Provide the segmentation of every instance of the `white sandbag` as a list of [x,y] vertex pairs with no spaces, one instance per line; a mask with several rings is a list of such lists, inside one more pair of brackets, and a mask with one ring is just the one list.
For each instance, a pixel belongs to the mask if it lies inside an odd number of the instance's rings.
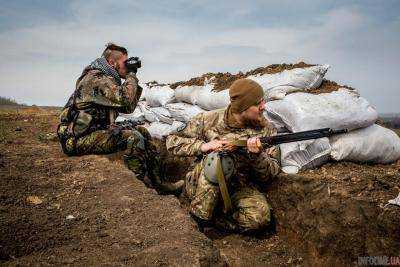
[[331,147],[328,138],[319,138],[321,139],[309,140],[305,141],[288,143],[280,145],[281,153],[281,159],[282,171],[286,173],[296,173],[301,170],[315,168],[325,163],[329,160],[331,151]]
[[143,87],[142,88],[142,92],[141,95],[139,99],[139,101],[144,101],[145,99],[145,95],[148,89],[148,86],[146,84],[139,82],[139,86]]
[[154,122],[147,126],[145,126],[149,132],[151,136],[158,139],[162,139],[172,133],[176,132],[178,128],[183,127],[181,126],[185,124],[183,123],[178,121],[174,121],[171,125],[169,124],[164,123],[160,122]]
[[169,111],[164,107],[153,107],[155,108],[150,108],[151,112],[155,113],[156,121],[161,122],[167,123],[168,124],[172,124],[174,120]]
[[170,86],[154,86],[154,87],[146,89],[145,96],[146,101],[149,106],[154,107],[163,106],[174,101],[175,100],[174,95],[174,90],[169,87]]
[[306,91],[310,89],[318,88],[321,84],[326,73],[330,67],[329,65],[318,65],[310,67],[302,68],[297,68],[290,70],[285,70],[279,73],[273,74],[256,75],[247,77],[259,83],[263,87],[265,94],[265,98],[268,100],[272,100],[283,99],[285,95],[291,92],[300,91]]
[[140,108],[146,121],[151,122],[161,122],[165,123],[172,124],[173,120],[172,116],[171,115],[168,110],[164,107],[152,107],[148,106],[145,102],[139,102],[138,105]]
[[203,89],[193,91],[195,92],[195,94],[196,104],[200,107],[208,111],[223,108],[229,105],[230,101],[229,92],[229,90],[225,90],[217,92],[216,91],[212,91],[212,86],[208,83]]
[[377,119],[378,115],[376,110],[365,99],[346,89],[342,88],[337,91],[316,95],[305,93],[297,93],[291,94],[280,100],[268,102],[266,106],[266,111],[268,115],[282,122],[289,131],[294,132],[309,130],[328,127],[335,129],[349,129],[349,130],[366,127],[372,125]]
[[275,118],[271,115],[273,114],[267,114],[269,113],[265,112],[263,114],[265,118],[266,118],[268,122],[272,124],[272,126],[276,129],[278,133],[287,133],[289,132],[285,127],[284,123],[281,122],[279,118]]
[[145,121],[145,117],[139,106],[137,106],[133,113],[127,114],[122,114],[122,113],[116,118],[116,122],[121,122],[127,120],[129,120],[135,123],[141,123]]
[[391,130],[375,124],[366,128],[360,129],[344,134],[333,136],[330,139],[332,150],[331,155],[334,160],[345,160],[359,162],[380,163],[384,164],[391,163],[399,159],[400,159],[400,139],[398,135]]
[[200,90],[204,89],[203,86],[178,86],[175,90],[175,98],[177,102],[183,102],[195,105],[197,101],[197,91]]
[[186,103],[170,103],[172,104],[167,104],[165,107],[169,112],[171,116],[174,120],[182,121],[183,122],[187,122],[193,117],[200,113],[204,112],[204,110],[199,107],[195,105],[191,105]]
[[142,102],[142,101],[138,103],[138,108],[139,106],[144,116],[146,121],[151,122],[153,122],[158,121],[158,120],[155,113],[154,115],[154,112],[152,112],[150,106],[148,106],[146,102]]

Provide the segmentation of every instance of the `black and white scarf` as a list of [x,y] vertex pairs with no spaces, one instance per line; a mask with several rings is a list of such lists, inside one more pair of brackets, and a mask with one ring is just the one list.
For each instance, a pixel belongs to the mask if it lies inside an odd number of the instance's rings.
[[89,70],[99,70],[105,74],[114,78],[118,84],[119,85],[121,85],[121,79],[117,71],[109,64],[105,58],[101,57],[102,58],[98,58],[95,60],[83,70],[81,77],[85,76]]

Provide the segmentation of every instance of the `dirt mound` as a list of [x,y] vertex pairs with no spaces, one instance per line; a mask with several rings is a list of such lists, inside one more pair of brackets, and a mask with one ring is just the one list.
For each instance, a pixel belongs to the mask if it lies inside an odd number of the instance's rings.
[[187,81],[182,81],[171,84],[171,88],[174,89],[180,86],[203,86],[206,80],[210,81],[215,91],[219,91],[227,89],[235,80],[248,77],[248,76],[260,74],[273,74],[292,69],[297,68],[302,68],[306,67],[315,66],[302,62],[294,64],[285,64],[287,63],[279,64],[275,64],[264,67],[260,67],[249,71],[245,73],[241,72],[235,74],[227,73],[208,73],[203,75],[199,77],[192,78]]
[[160,83],[156,81],[151,81],[144,84],[146,85],[146,86],[150,88],[157,86],[165,86],[169,84],[161,83]]
[[388,200],[396,197],[399,192],[398,182],[400,178],[400,160],[396,163],[388,165],[362,165],[348,162],[336,163],[331,163],[314,170],[305,171],[296,175],[282,175],[268,186],[266,194],[272,205],[277,219],[279,232],[283,233],[300,247],[304,248],[316,264],[345,264],[357,262],[358,256],[373,255],[400,255],[400,227],[398,220],[400,213],[400,208],[392,205],[385,206]]
[[345,85],[340,85],[333,81],[328,80],[324,79],[321,84],[320,87],[313,89],[307,90],[308,94],[309,93],[315,94],[328,93],[339,90],[341,88],[346,88],[350,90],[355,90],[355,89],[349,86]]

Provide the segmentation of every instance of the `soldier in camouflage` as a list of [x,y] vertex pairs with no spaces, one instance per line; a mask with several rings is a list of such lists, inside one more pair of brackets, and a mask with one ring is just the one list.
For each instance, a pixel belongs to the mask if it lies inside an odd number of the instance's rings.
[[[61,121],[57,131],[60,143],[64,153],[70,156],[76,156],[88,154],[107,154],[125,150],[124,161],[128,168],[134,172],[138,178],[148,185],[153,186],[161,193],[176,193],[183,184],[172,184],[162,181],[161,174],[161,163],[149,134],[145,128],[139,126],[133,127],[122,127],[115,124],[115,120],[119,113],[132,113],[136,107],[142,91],[136,76],[137,68],[141,67],[138,58],[128,58],[126,48],[112,44],[108,44],[101,57],[97,59],[84,69],[77,81],[75,90],[65,106],[60,116]],[[134,64],[127,64],[133,60]],[[125,79],[124,84],[120,79]]]
[[[265,104],[262,87],[250,79],[241,79],[234,82],[229,90],[231,104],[225,109],[211,111],[199,114],[190,121],[185,128],[167,138],[167,149],[176,155],[185,156],[196,156],[200,159],[191,171],[187,173],[185,181],[184,191],[190,201],[190,212],[199,222],[214,222],[225,229],[239,231],[259,230],[269,225],[271,218],[271,209],[265,197],[257,188],[260,184],[277,175],[280,171],[279,156],[279,149],[274,147],[263,151],[259,137],[273,135],[277,132],[266,120],[263,115]],[[212,152],[222,149],[229,144],[229,140],[247,139],[247,153],[233,153],[229,155],[233,161],[233,174],[228,174],[224,168],[224,172],[232,206],[230,211],[223,213],[221,205],[221,187],[205,175],[205,163]]]

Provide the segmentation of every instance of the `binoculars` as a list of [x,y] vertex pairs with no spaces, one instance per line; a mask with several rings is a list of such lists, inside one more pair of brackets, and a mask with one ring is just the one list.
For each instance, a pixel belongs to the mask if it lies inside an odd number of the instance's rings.
[[125,66],[127,67],[128,71],[132,71],[136,73],[137,71],[137,69],[141,68],[141,59],[140,61],[139,57],[129,57],[125,62]]

